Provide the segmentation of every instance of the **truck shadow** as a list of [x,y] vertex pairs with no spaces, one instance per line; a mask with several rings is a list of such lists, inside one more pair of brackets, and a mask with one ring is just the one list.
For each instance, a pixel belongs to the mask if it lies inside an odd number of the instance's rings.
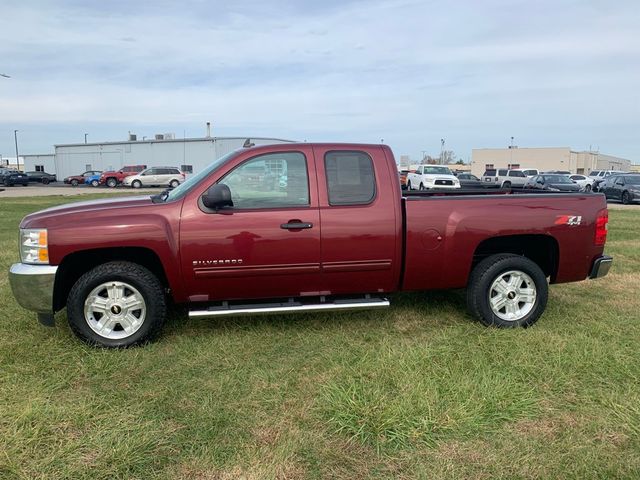
[[398,320],[409,319],[413,321],[423,321],[434,325],[447,324],[464,324],[472,321],[466,310],[464,290],[445,290],[441,291],[415,292],[404,292],[389,296],[391,307],[384,309],[336,312],[321,312],[286,314],[234,316],[215,318],[188,318],[188,308],[178,305],[171,305],[164,331],[179,335],[182,331],[197,332],[204,334],[220,331],[255,329],[275,330],[306,330],[310,328],[333,330],[364,327],[385,329]]

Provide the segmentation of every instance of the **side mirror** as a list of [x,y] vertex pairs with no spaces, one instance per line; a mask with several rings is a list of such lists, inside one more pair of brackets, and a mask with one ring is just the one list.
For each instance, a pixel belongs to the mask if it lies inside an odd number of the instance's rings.
[[203,205],[207,208],[216,210],[228,206],[233,206],[233,202],[231,196],[231,189],[225,184],[213,184],[201,197]]

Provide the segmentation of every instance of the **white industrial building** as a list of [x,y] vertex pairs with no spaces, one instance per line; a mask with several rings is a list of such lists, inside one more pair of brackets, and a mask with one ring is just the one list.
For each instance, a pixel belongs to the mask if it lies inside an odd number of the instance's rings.
[[[173,166],[188,174],[200,171],[213,161],[229,152],[243,147],[248,137],[212,137],[176,139],[170,134],[158,135],[153,139],[138,140],[132,134],[129,141],[55,145],[55,155],[24,155],[24,171],[43,170],[56,175],[59,180],[71,175],[77,175],[89,170],[117,170],[126,165]],[[292,140],[258,137],[251,137],[250,142],[256,145],[290,143]]]

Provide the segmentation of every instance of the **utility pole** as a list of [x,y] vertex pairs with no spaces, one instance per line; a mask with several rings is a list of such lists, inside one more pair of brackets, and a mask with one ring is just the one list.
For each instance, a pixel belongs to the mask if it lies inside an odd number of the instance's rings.
[[510,152],[510,161],[509,168],[512,168],[513,162],[513,154],[514,142],[514,138],[512,135],[511,137]]
[[84,143],[87,144],[87,139],[88,133],[84,133]]
[[422,165],[423,165],[426,157],[426,151],[425,150],[421,151],[422,153],[422,157],[420,163]]
[[15,144],[16,156],[17,170],[20,171],[19,155],[18,151],[18,147],[17,134],[18,130],[14,130],[14,136]]

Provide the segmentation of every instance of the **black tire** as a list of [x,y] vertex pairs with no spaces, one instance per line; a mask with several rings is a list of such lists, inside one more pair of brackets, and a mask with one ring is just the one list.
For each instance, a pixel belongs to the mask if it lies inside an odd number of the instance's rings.
[[70,182],[73,187],[79,186],[78,185],[79,183],[77,179],[72,179],[74,180],[70,180],[72,181]]
[[[77,337],[88,344],[110,348],[128,347],[150,341],[159,334],[166,317],[166,302],[163,286],[156,276],[144,267],[134,263],[123,261],[114,261],[97,266],[80,277],[71,289],[67,301],[67,315],[70,327]],[[111,281],[124,282],[136,288],[142,296],[145,302],[146,314],[143,322],[139,329],[129,336],[121,339],[110,339],[96,333],[89,325],[84,313],[84,302],[93,289],[106,282]]]
[[137,189],[142,187],[142,185],[141,181],[137,180],[134,180],[131,184],[132,187]]
[[425,190],[425,188],[422,182],[421,184],[420,182],[419,189],[421,191]]
[[107,186],[111,188],[115,188],[116,187],[118,183],[116,178],[110,177],[112,178],[107,179],[106,184]]
[[28,183],[22,183],[23,186],[26,187],[28,186]]
[[[175,179],[171,181],[169,185],[171,188],[175,188],[179,186],[179,184],[180,184],[178,180]],[[273,191],[275,188],[275,184],[272,188]]]
[[589,193],[590,191],[591,193],[592,187],[590,184],[588,184],[586,185],[585,186],[585,192]]
[[511,182],[507,181],[505,181],[502,186],[502,188],[506,189],[510,189],[511,187]]
[[44,178],[43,177],[42,182],[44,185],[48,185],[50,182],[50,180],[46,178]]
[[624,191],[621,198],[622,204],[627,205],[631,203],[631,200],[629,192],[625,191]]
[[412,190],[411,183],[411,181],[407,181],[407,190],[410,191]]
[[[467,306],[470,314],[481,321],[484,325],[504,328],[523,327],[528,327],[534,324],[543,313],[546,307],[548,296],[548,286],[546,276],[538,265],[526,257],[510,254],[497,254],[484,259],[475,267],[470,276],[467,288]],[[501,318],[495,314],[490,305],[491,286],[499,277],[510,271],[524,272],[532,280],[536,290],[536,298],[530,311],[519,319],[509,320]]]
[[92,180],[91,183],[90,183],[92,187],[98,187],[99,185],[99,181],[97,180]]

